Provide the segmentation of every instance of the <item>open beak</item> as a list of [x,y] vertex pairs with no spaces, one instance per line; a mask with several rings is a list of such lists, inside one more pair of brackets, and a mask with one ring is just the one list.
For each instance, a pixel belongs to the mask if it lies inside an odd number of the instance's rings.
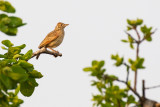
[[64,27],[68,26],[70,24],[64,24]]

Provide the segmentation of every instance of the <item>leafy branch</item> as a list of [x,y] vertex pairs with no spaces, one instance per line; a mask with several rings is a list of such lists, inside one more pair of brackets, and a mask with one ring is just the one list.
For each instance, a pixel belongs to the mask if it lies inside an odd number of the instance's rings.
[[[15,36],[17,34],[18,30],[19,27],[24,25],[27,23],[23,23],[22,19],[18,17],[14,16],[9,16],[5,13],[1,13],[3,14],[0,14],[0,31],[10,36]],[[16,10],[8,1],[4,0],[0,0],[0,10],[4,12],[6,12],[12,14],[16,12]]]
[[21,94],[28,97],[32,95],[35,89],[38,85],[37,81],[35,80],[43,77],[41,73],[34,69],[34,66],[30,63],[28,61],[32,56],[33,53],[32,50],[30,50],[26,53],[25,54],[21,53],[21,50],[25,48],[25,46],[27,45],[23,44],[19,46],[16,46],[8,40],[3,40],[2,43],[5,46],[2,46],[2,49],[6,51],[8,51],[4,54],[0,54],[0,106],[5,107],[11,106],[12,107],[18,107],[22,102],[23,104],[23,100],[19,99],[17,95],[18,95],[19,92],[21,92]]
[[[128,39],[126,39],[120,40],[125,43],[129,43],[129,45],[131,49],[135,49],[135,53],[136,58],[134,59],[129,58],[127,63],[124,61],[124,57],[120,57],[118,54],[114,55],[111,55],[111,59],[115,61],[114,65],[118,67],[122,66],[122,65],[126,67],[126,77],[124,80],[120,80],[117,76],[107,74],[105,69],[103,68],[104,64],[104,61],[92,61],[92,63],[91,67],[87,67],[83,69],[86,72],[90,72],[90,76],[96,77],[96,80],[94,80],[92,86],[96,86],[100,93],[101,94],[95,95],[93,95],[94,106],[101,107],[123,107],[127,106],[127,107],[132,104],[136,105],[138,107],[155,107],[153,106],[159,107],[160,103],[157,103],[156,101],[146,98],[145,91],[146,89],[155,88],[159,87],[159,85],[154,87],[145,87],[145,82],[143,79],[142,90],[142,95],[138,92],[137,91],[138,70],[141,69],[145,69],[144,65],[143,64],[145,59],[141,57],[140,58],[139,52],[140,54],[140,46],[144,41],[148,41],[148,42],[152,41],[152,36],[155,32],[157,30],[153,31],[152,32],[152,27],[148,27],[145,25],[141,25],[143,24],[143,20],[142,19],[130,20],[128,18],[127,22],[128,24],[126,33],[128,37]],[[130,71],[132,71],[135,73],[134,78],[134,85],[132,88],[131,83],[131,82],[129,78]],[[127,87],[123,88],[120,88],[119,86],[115,84],[115,82],[123,83]],[[131,30],[135,32],[136,36],[137,37],[132,36],[129,31],[131,31]],[[136,101],[135,97],[137,97],[139,101]],[[138,32],[140,27],[140,31],[143,33]],[[131,91],[133,93],[128,93]],[[134,48],[136,45],[136,49]],[[116,89],[113,88],[117,87],[116,88]],[[142,35],[139,34],[144,34]]]

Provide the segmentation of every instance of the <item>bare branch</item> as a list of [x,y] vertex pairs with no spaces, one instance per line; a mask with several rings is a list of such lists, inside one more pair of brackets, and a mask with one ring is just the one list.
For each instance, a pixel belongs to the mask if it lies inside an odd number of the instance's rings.
[[[134,89],[136,92],[137,84],[137,77],[138,73],[136,72],[138,72],[136,68],[134,76]],[[137,43],[136,54],[136,59],[138,59],[139,55],[139,43]]]
[[142,80],[142,96],[144,100],[145,98],[145,80]]
[[139,33],[137,29],[137,27],[134,28],[134,29],[138,37],[138,40],[139,42],[141,38]]
[[156,85],[158,86],[147,87],[144,89],[151,89],[156,88],[160,88],[160,85]]
[[128,65],[125,63],[122,64],[125,65],[127,69],[127,71],[126,82],[128,82],[129,78],[129,65]]
[[60,57],[63,55],[57,51],[53,50],[55,51],[49,51],[45,48],[42,48],[38,50],[39,51],[34,52],[31,58],[35,57],[36,55],[36,59],[38,59],[41,53],[42,54],[49,54],[54,56],[55,57],[61,56]]

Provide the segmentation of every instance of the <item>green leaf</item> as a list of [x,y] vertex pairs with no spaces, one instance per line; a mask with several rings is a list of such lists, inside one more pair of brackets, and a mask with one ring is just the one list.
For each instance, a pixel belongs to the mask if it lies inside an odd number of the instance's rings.
[[98,61],[94,60],[92,62],[92,66],[94,66],[98,64]]
[[1,22],[0,23],[0,29],[3,33],[7,33],[8,31],[8,26],[7,26]]
[[88,72],[88,71],[92,71],[92,67],[87,67],[83,69],[83,71]]
[[134,42],[133,38],[129,35],[128,36],[128,41],[130,45],[130,48],[133,49],[134,49],[133,42]]
[[20,90],[20,85],[17,85],[17,88],[15,89],[15,93],[14,93],[15,95],[16,97],[19,92]]
[[9,40],[3,40],[1,43],[7,47],[9,47],[13,46],[13,42],[12,44]]
[[133,41],[134,41],[132,37],[128,35],[128,42],[133,43]]
[[136,20],[131,20],[127,19],[127,23],[132,26],[135,26],[136,24]]
[[121,40],[122,42],[127,43],[129,41],[127,40]]
[[11,13],[15,13],[15,8],[7,1],[2,1],[4,0],[0,1],[0,10],[4,11],[5,12]]
[[30,78],[32,77],[28,78],[28,81],[27,81],[29,85],[34,86],[32,87],[37,87],[38,85],[38,84],[35,79],[36,78]]
[[1,60],[0,61],[0,67],[4,67],[7,66],[7,61]]
[[137,63],[137,68],[142,69],[146,68],[143,66],[144,58],[138,58]]
[[7,74],[12,72],[12,69],[10,67],[6,66],[4,68],[3,66],[2,72],[3,74],[7,75],[9,75]]
[[22,59],[27,60],[29,60],[32,56],[33,52],[34,51],[30,50],[24,55],[23,55]]
[[131,26],[135,27],[142,24],[143,22],[143,20],[142,19],[132,20],[127,19],[127,23]]
[[0,99],[3,98],[4,94],[0,89]]
[[31,71],[33,72],[29,72],[29,76],[33,78],[42,78],[43,76],[41,73],[35,70]]
[[114,75],[108,75],[110,79],[115,80],[116,80],[118,79],[119,78]]
[[128,26],[127,27],[128,32],[129,31],[133,29],[132,27]]
[[13,58],[15,56],[13,55],[20,54],[21,50],[20,48],[16,47],[9,47],[8,52],[7,56],[8,54],[8,58]]
[[23,95],[28,97],[32,95],[36,86],[38,86],[38,84],[35,80],[34,78],[28,78],[28,80],[24,82],[20,83],[20,91]]
[[16,63],[18,61],[15,59],[5,59],[2,61],[6,61],[7,65],[8,64]]
[[0,58],[6,58],[8,56],[0,54]]
[[152,42],[151,34],[147,35],[146,36],[146,40],[150,42],[151,40]]
[[19,46],[15,46],[21,49],[23,49],[27,46],[24,44],[23,44]]
[[26,70],[24,70],[21,66],[17,65],[14,65],[11,67],[13,72],[8,74],[9,77],[16,81],[22,82],[27,80],[28,78],[28,73],[27,75]]
[[18,63],[21,67],[26,68],[33,68],[33,65],[23,60],[19,60]]
[[134,96],[130,95],[129,94],[127,101],[128,104],[135,103],[136,103]]
[[30,72],[33,71],[34,68],[32,64],[27,62],[28,61],[23,60],[19,60],[18,63],[18,64],[24,68],[26,70],[28,71],[26,72]]
[[8,50],[6,47],[2,46],[0,47],[4,50]]
[[17,54],[13,56],[13,59],[16,59],[21,57],[21,55],[19,54]]
[[114,65],[119,66],[123,64],[123,57],[119,57],[119,55],[117,54],[115,55],[111,55],[111,59],[115,60],[117,62],[115,63],[114,64]]
[[8,17],[6,14],[0,14],[0,22],[3,18]]
[[132,64],[135,62],[133,60],[129,58],[128,61],[131,65]]
[[99,68],[103,67],[105,63],[105,61],[100,61],[98,64]]
[[133,49],[134,49],[134,47],[132,43],[130,43],[130,48]]
[[145,40],[150,41],[148,42],[152,41],[152,36],[151,38],[152,31],[151,33],[152,27],[148,27],[145,25],[141,27],[141,30],[144,35]]
[[18,30],[17,28],[21,26],[25,25],[25,23],[23,23],[21,18],[13,16],[8,16],[4,14],[0,14],[0,30],[4,33],[11,36],[15,36],[17,34]]
[[10,89],[12,89],[12,82],[10,78],[5,75],[1,73],[0,76],[0,80],[3,84],[5,87],[5,88]]
[[10,22],[8,25],[10,27],[11,27],[15,28],[16,26],[16,28],[21,26],[25,25],[22,20],[21,18],[12,16],[10,18],[9,16]]
[[35,87],[29,84],[28,81],[24,81],[26,82],[20,83],[20,91],[23,95],[28,97],[32,95],[34,91]]
[[144,69],[146,67],[143,66],[144,58],[139,58],[134,61],[131,59],[129,59],[129,63],[131,64],[131,68],[134,72],[135,71],[138,69]]
[[5,32],[7,35],[14,36],[17,34],[18,30],[17,28],[13,28],[9,27],[7,32]]
[[141,19],[137,19],[137,20],[136,24],[139,25],[143,24],[143,20]]

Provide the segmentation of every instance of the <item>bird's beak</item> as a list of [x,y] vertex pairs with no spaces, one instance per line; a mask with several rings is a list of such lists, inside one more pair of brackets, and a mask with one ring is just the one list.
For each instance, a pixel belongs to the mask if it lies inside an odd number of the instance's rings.
[[70,24],[64,24],[64,27],[68,26]]

